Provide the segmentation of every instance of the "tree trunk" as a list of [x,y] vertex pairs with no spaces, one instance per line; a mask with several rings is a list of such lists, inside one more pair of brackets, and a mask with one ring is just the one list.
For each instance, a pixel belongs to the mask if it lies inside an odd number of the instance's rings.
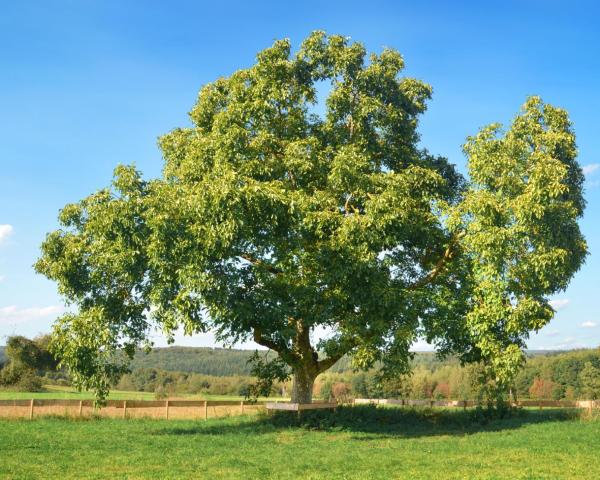
[[312,399],[313,387],[316,376],[302,370],[294,370],[291,401],[293,403],[302,403],[300,404],[312,403]]

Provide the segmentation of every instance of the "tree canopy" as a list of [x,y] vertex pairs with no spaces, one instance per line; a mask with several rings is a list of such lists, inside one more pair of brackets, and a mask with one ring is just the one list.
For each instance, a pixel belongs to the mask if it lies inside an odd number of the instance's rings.
[[[32,340],[22,336],[11,336],[7,338],[7,344],[2,352],[3,356],[0,363],[0,387],[18,388],[24,391],[38,391],[42,386],[38,375],[50,371],[55,370],[57,366],[57,362],[49,350],[50,337],[46,335],[36,337]],[[6,363],[4,364],[4,354],[6,357]]]
[[250,339],[274,351],[294,371],[294,400],[310,401],[314,378],[348,353],[362,369],[381,361],[386,375],[407,371],[411,345],[420,337],[435,345],[441,354],[456,354],[464,361],[482,361],[498,384],[508,382],[522,361],[524,341],[554,316],[548,297],[564,289],[584,260],[587,248],[576,221],[583,214],[582,172],[576,160],[575,137],[567,113],[532,96],[506,131],[496,124],[467,139],[468,180],[445,159],[419,147],[418,119],[433,91],[425,82],[401,76],[404,58],[392,49],[368,56],[362,44],[316,31],[293,53],[286,39],[259,53],[255,65],[204,86],[190,114],[193,126],[174,130],[159,140],[165,162],[162,178],[147,180],[132,166],[117,166],[112,186],[64,208],[59,217],[62,228],[47,235],[36,269],[58,283],[59,291],[74,308],[55,324],[53,347],[80,387],[95,388],[102,397],[123,368],[113,353],[122,349],[132,355],[156,326],[169,336],[182,327],[187,335],[212,330],[221,341],[232,343]]

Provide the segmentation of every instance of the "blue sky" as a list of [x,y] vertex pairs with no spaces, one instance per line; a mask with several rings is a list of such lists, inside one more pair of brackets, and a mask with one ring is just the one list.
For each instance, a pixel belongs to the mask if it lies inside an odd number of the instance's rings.
[[[54,285],[31,270],[46,232],[55,229],[58,210],[67,203],[75,201],[108,184],[115,164],[135,162],[148,178],[160,174],[161,157],[156,145],[156,137],[188,122],[187,115],[202,84],[252,64],[257,51],[269,46],[275,39],[289,37],[296,46],[310,31],[320,29],[349,36],[377,52],[386,46],[398,49],[406,57],[406,74],[431,83],[435,93],[421,124],[422,142],[431,152],[447,156],[464,171],[461,143],[482,126],[495,121],[509,122],[528,95],[536,94],[569,111],[577,132],[581,164],[585,166],[588,207],[581,223],[591,254],[567,291],[555,297],[556,318],[528,343],[531,348],[567,348],[600,346],[600,284],[600,142],[597,115],[600,110],[600,29],[597,25],[600,9],[591,1],[452,2],[231,2],[83,1],[24,1],[3,3],[0,22],[0,341],[10,334],[33,335],[46,332],[63,307]],[[214,345],[211,335],[177,340],[182,345]]]

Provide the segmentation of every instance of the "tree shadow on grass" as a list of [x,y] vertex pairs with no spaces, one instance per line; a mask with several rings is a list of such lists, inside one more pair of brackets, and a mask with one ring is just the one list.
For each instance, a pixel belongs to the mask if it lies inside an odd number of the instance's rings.
[[360,433],[355,439],[360,440],[368,440],[372,438],[408,438],[445,435],[462,436],[478,433],[518,429],[526,425],[553,422],[571,421],[579,418],[580,412],[573,409],[511,410],[502,418],[491,416],[484,410],[462,410],[384,407],[366,406],[340,407],[334,412],[321,410],[303,411],[299,417],[296,412],[275,412],[270,416],[262,415],[256,418],[233,421],[216,420],[187,427],[167,427],[154,432],[159,435],[224,435],[232,433],[241,434],[264,434],[291,428],[300,428],[317,431]]

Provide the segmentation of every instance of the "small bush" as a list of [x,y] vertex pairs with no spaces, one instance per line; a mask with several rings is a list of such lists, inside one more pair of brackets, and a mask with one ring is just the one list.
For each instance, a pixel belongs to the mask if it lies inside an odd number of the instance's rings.
[[169,395],[167,389],[161,385],[157,387],[156,388],[154,392],[154,396],[156,400],[160,400],[168,398]]
[[34,371],[30,369],[21,366],[9,364],[0,371],[0,386],[8,388],[17,391],[36,392],[42,390],[42,379],[36,375]]

